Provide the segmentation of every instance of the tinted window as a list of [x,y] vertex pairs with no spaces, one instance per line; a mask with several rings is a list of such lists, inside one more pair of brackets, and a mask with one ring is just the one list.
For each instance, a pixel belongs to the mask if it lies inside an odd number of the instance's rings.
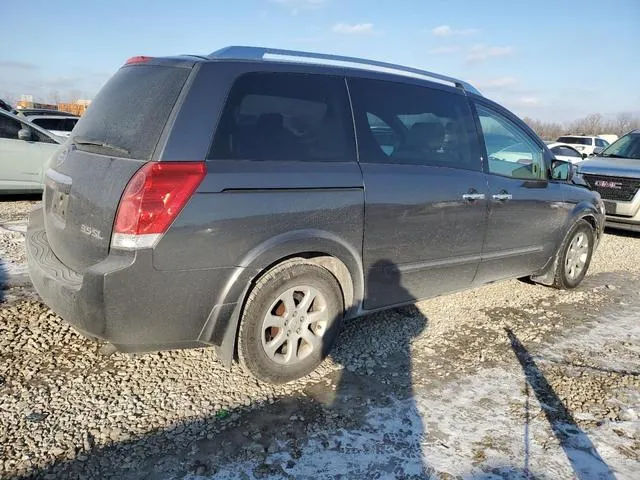
[[481,125],[487,151],[488,167],[490,173],[521,179],[546,179],[546,172],[544,158],[540,146],[521,128],[505,116],[482,105],[477,105],[477,111]]
[[361,162],[428,165],[480,170],[481,166],[476,133],[470,108],[465,98],[461,95],[427,87],[366,79],[350,79],[349,84],[355,112]]
[[53,130],[62,131],[67,130],[63,127],[65,127],[65,122],[63,118],[38,118],[31,120],[33,123],[47,130]]
[[557,138],[557,141],[563,143],[573,144],[584,145],[592,145],[592,139],[588,138],[580,137],[576,137],[565,136]]
[[18,139],[18,131],[22,128],[20,122],[5,115],[0,114],[0,138],[13,139]]
[[69,132],[73,130],[79,119],[75,118],[66,118],[64,122],[64,131],[69,131]]
[[581,157],[580,153],[573,149],[568,147],[560,146],[558,146],[551,149],[552,153],[554,153],[554,155],[566,156],[577,157]]
[[[149,65],[138,65],[120,69],[100,91],[85,114],[78,122],[73,137],[108,144],[119,147],[118,156],[147,160],[151,158],[165,124],[190,71],[190,69]],[[99,146],[84,145],[76,144],[77,148],[102,153],[114,154],[112,149],[106,150]]]
[[597,147],[606,147],[607,145],[607,144],[604,140],[600,139],[595,139],[595,143]]
[[318,75],[308,75],[284,73],[250,73],[239,78],[232,89],[219,126],[217,130],[209,157],[213,159],[314,161],[355,161],[355,143],[346,87],[343,78]]

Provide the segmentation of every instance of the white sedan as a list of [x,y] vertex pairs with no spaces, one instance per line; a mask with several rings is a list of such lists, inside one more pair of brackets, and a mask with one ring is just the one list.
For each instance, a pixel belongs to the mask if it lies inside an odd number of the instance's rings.
[[553,154],[556,159],[576,164],[582,161],[586,158],[587,154],[582,154],[576,149],[569,145],[559,142],[554,142],[547,145],[547,146]]
[[43,188],[43,172],[45,164],[50,157],[56,152],[63,140],[40,127],[30,122],[24,117],[20,118],[10,113],[0,109],[0,194],[41,192]]

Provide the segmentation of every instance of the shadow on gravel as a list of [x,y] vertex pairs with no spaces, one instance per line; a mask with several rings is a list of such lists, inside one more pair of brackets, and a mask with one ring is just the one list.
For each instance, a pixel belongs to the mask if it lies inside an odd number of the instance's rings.
[[623,237],[633,238],[640,239],[640,232],[626,230],[609,227],[606,227],[605,232],[606,233],[612,235]]
[[[272,404],[266,402],[230,411],[219,411],[203,418],[192,418],[172,428],[152,432],[139,439],[116,441],[108,447],[93,447],[94,440],[88,433],[84,444],[68,452],[73,460],[56,462],[43,469],[33,471],[25,478],[116,478],[120,479],[213,478],[280,478],[303,479],[394,478],[411,479],[428,478],[435,471],[424,463],[421,445],[425,437],[422,419],[415,403],[412,378],[411,341],[427,327],[427,320],[416,307],[410,306],[345,322],[332,357],[343,369],[320,378],[317,383],[308,383],[303,391],[276,399]],[[401,274],[396,266],[388,262],[375,265],[383,272],[385,288],[402,298],[411,297],[401,284]]]
[[42,193],[35,193],[31,194],[15,194],[11,195],[3,194],[0,195],[0,202],[28,201],[40,201],[42,198]]
[[510,328],[506,328],[505,330],[511,342],[512,349],[522,368],[527,382],[527,393],[525,435],[525,474],[528,469],[529,444],[528,433],[529,420],[528,387],[532,389],[540,404],[554,435],[559,442],[572,467],[576,478],[580,480],[585,480],[597,478],[615,480],[615,476],[609,466],[601,457],[596,448],[588,436],[577,424],[571,413],[565,406],[545,377],[532,356]]
[[0,258],[0,303],[4,303],[5,291],[8,287],[8,273],[7,273],[4,261]]

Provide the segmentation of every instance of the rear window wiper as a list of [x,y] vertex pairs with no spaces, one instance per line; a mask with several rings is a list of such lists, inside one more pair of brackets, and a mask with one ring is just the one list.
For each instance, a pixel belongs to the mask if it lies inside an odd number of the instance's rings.
[[73,137],[73,143],[80,145],[85,145],[96,146],[124,153],[125,154],[130,154],[130,151],[124,148],[110,144],[106,142],[98,140],[87,139],[80,137]]

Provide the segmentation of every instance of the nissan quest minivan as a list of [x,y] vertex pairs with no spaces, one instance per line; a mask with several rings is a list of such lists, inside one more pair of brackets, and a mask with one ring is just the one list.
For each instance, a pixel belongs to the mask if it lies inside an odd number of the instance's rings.
[[35,287],[47,305],[86,336],[106,341],[123,352],[214,346],[221,361],[228,365],[235,359],[258,379],[277,384],[311,373],[328,354],[342,320],[509,278],[530,277],[533,281],[558,288],[574,288],[583,280],[604,226],[604,207],[598,195],[579,182],[570,163],[556,161],[543,142],[519,119],[463,81],[430,72],[356,58],[249,47],[229,47],[207,56],[133,57],[107,82],[47,168],[42,207],[31,213],[27,238],[29,271]]

